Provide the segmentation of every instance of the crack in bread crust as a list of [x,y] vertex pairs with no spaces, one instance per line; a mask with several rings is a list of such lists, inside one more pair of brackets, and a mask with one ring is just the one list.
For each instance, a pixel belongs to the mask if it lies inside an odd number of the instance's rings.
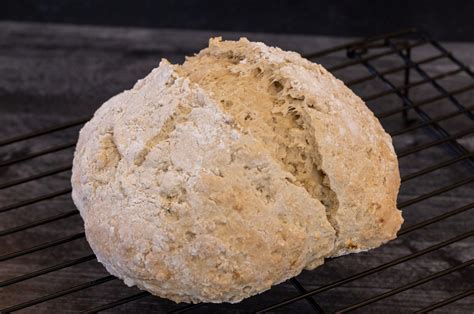
[[233,73],[245,73],[247,65],[253,65],[255,73],[261,77],[266,68],[273,73],[274,88],[276,92],[285,92],[294,100],[300,101],[305,104],[299,108],[298,115],[305,120],[305,125],[315,140],[314,144],[320,157],[318,164],[325,175],[326,180],[331,189],[337,197],[337,206],[332,206],[329,211],[329,217],[338,232],[335,249],[331,255],[336,256],[370,249],[378,246],[394,238],[403,220],[401,213],[396,207],[396,199],[400,183],[397,159],[389,135],[385,133],[379,122],[359,97],[355,95],[340,81],[335,78],[320,65],[312,63],[293,52],[283,52],[280,48],[268,47],[261,43],[252,43],[245,39],[236,42],[224,41],[218,38],[210,41],[210,46],[199,53],[196,57],[207,56],[217,58],[225,57],[234,61]]
[[316,138],[307,127],[307,122],[301,112],[302,106],[306,106],[304,97],[291,96],[291,88],[286,79],[278,75],[275,70],[262,64],[242,63],[244,56],[229,54],[215,56],[210,54],[202,53],[195,57],[188,58],[184,65],[178,67],[177,72],[181,75],[186,77],[207,91],[225,113],[229,114],[244,131],[250,133],[262,143],[262,147],[271,153],[282,169],[291,173],[290,182],[304,188],[311,197],[325,205],[328,220],[335,230],[337,235],[338,229],[337,222],[334,216],[337,211],[338,203],[336,194],[332,191],[327,176],[321,168],[321,158],[318,151]]

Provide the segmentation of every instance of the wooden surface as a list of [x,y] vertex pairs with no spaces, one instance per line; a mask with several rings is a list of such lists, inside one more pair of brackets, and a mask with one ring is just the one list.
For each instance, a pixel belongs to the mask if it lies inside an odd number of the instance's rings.
[[[306,54],[346,42],[352,39],[322,37],[159,30],[11,23],[1,22],[0,27],[0,139],[70,120],[91,115],[103,102],[118,92],[131,87],[136,80],[146,75],[164,57],[173,62],[182,62],[184,57],[204,48],[210,36],[221,35],[225,38],[246,37]],[[439,250],[316,295],[314,299],[328,313],[393,289],[438,271],[455,266],[474,257],[474,240],[470,237]],[[449,239],[473,229],[474,217],[472,211],[466,211],[450,218],[404,235],[382,247],[366,253],[356,254],[333,260],[311,272],[305,271],[297,278],[308,291]],[[474,276],[470,267],[359,309],[359,313],[407,313],[473,288]],[[0,309],[105,276],[107,272],[94,260],[0,289]],[[138,292],[136,288],[128,288],[118,279],[101,285],[29,308],[24,313],[75,312],[117,300]],[[84,238],[69,243],[0,263],[1,281],[92,253]],[[0,238],[0,256],[82,231],[82,219],[77,215]],[[406,227],[473,202],[474,191],[472,183],[403,208]],[[463,163],[456,164],[403,183],[398,202],[406,201],[473,175]],[[0,231],[75,209],[69,194],[0,214]],[[68,187],[70,171],[6,189],[0,189],[0,207]],[[237,304],[205,305],[192,312],[206,313],[213,312],[246,313],[299,294],[289,282],[285,282],[260,295]],[[71,163],[73,149],[68,149],[10,166],[0,167],[0,184]],[[0,162],[66,142],[75,141],[79,126],[0,148]],[[440,145],[399,159],[402,176],[451,158]],[[109,310],[114,313],[145,312],[159,313],[185,306],[150,296]],[[422,129],[394,137],[394,143],[397,151],[434,140]],[[474,65],[474,43],[450,43],[445,46],[469,66]],[[473,313],[474,299],[472,295],[441,309],[438,313]],[[400,99],[393,95],[369,103],[369,107],[376,112],[400,107]],[[442,123],[444,127],[453,133],[473,127],[472,119],[460,116]],[[386,89],[380,81],[372,81],[350,87],[362,97]],[[334,72],[335,76],[346,81],[369,74],[361,65]],[[467,75],[457,75],[439,82],[447,89],[454,89],[473,83]],[[422,66],[431,76],[454,69],[451,63],[442,60]],[[415,101],[439,95],[433,87],[424,85],[413,89],[410,95]],[[274,312],[302,313],[311,311],[309,303],[303,300],[278,309]],[[445,100],[426,106],[426,111],[435,116],[456,109]],[[344,52],[315,60],[328,67],[348,60]],[[388,131],[404,127],[400,114],[381,121]],[[434,49],[423,46],[413,50],[413,59],[420,60],[437,53]],[[381,69],[401,65],[400,60],[394,56],[373,61]],[[474,93],[470,92],[455,97],[466,106],[471,106]],[[474,146],[473,136],[466,136],[458,141],[472,151]],[[398,84],[403,83],[403,74],[389,76]],[[420,77],[414,74],[414,81]]]

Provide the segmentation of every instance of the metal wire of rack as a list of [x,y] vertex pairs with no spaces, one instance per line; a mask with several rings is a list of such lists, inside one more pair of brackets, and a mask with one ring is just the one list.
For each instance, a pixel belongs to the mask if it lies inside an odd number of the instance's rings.
[[[344,81],[344,72],[362,73],[355,79],[345,80],[346,85],[356,90],[362,84],[369,84],[373,92],[363,98],[392,136],[402,169],[415,158],[424,158],[420,154],[435,154],[440,161],[417,169],[402,176],[402,190],[412,181],[419,179],[426,184],[427,191],[421,194],[400,199],[398,205],[404,211],[417,204],[431,201],[424,210],[428,212],[433,208],[435,198],[451,191],[462,189],[461,193],[468,196],[460,205],[418,221],[411,221],[409,214],[405,215],[406,221],[398,235],[401,240],[408,235],[468,212],[473,208],[474,155],[463,143],[463,139],[474,134],[472,105],[467,106],[462,96],[474,90],[473,72],[425,32],[411,29],[353,42],[305,56],[323,64],[334,55],[343,53],[348,57],[346,62],[326,66],[329,70]],[[320,314],[328,311],[316,297],[321,294],[339,296],[341,287],[390,270],[394,276],[405,276],[399,267],[415,261],[422,256],[446,250],[455,244],[464,243],[474,235],[471,225],[468,230],[447,239],[437,238],[432,245],[422,248],[411,248],[408,253],[361,271],[324,284],[309,285],[304,276],[292,278],[289,282],[297,292],[292,295],[280,295],[276,302],[262,302],[265,294],[253,297],[252,307],[237,304],[232,309],[236,312],[241,310],[260,313],[272,311],[285,311],[300,300],[308,303],[306,308]],[[360,299],[356,296],[342,305],[336,304],[334,310],[340,313],[361,309],[426,284],[465,271],[464,276],[472,276],[473,259],[459,260],[452,259],[448,267],[430,272],[425,276],[414,278],[402,284],[395,283],[382,291],[375,289],[371,297]],[[117,278],[102,272],[100,276],[80,284],[58,288],[54,293],[47,293],[36,298],[15,304],[3,304],[2,314],[23,310],[33,310],[38,305],[110,282]],[[24,274],[13,276],[0,282],[0,289],[5,289],[50,274],[95,260],[95,256],[91,253],[39,269],[30,270],[26,261]],[[0,263],[12,262],[31,254],[48,254],[47,249],[61,247],[66,244],[77,245],[77,241],[86,241],[83,230],[60,238],[52,238],[45,242],[19,249],[0,256]],[[0,230],[0,241],[7,241],[9,237],[79,215],[75,208],[57,214]],[[20,201],[0,206],[0,215],[7,215],[25,206],[46,204],[60,197],[69,197],[71,189],[68,185],[59,189],[40,195],[26,197]],[[91,117],[85,117],[65,123],[0,140],[0,147],[6,147],[82,125]],[[19,166],[41,156],[54,159],[56,153],[73,148],[76,140],[72,139],[54,146],[0,161],[0,168]],[[0,191],[5,191],[30,182],[46,178],[54,181],[55,176],[71,170],[71,163],[54,166],[47,170],[35,174],[0,182]],[[463,285],[464,290],[456,290],[442,299],[419,303],[418,312],[426,312],[441,308],[472,296],[474,291],[472,284]],[[138,292],[80,310],[86,312],[99,312],[119,307],[150,296],[148,292]],[[217,305],[200,304],[190,305],[180,304],[168,309],[172,312],[212,311],[223,310]],[[440,61],[444,62],[441,73],[431,74],[422,67]],[[421,134],[422,143],[406,143],[397,139],[414,133]],[[416,49],[429,49],[435,52],[432,56],[418,60],[414,57]],[[459,168],[453,177],[432,176],[441,170],[453,173],[452,167]],[[394,97],[399,100],[396,106],[385,107],[384,102],[387,97]],[[345,260],[347,256],[327,260],[326,264],[317,269],[328,267],[337,260]],[[423,97],[418,99],[412,95],[415,88],[422,88]],[[454,88],[449,89],[443,80],[456,78]],[[437,181],[444,183],[441,187],[433,187],[425,182]],[[159,304],[166,301],[154,297],[154,303]],[[367,252],[363,258],[370,259],[372,252]]]

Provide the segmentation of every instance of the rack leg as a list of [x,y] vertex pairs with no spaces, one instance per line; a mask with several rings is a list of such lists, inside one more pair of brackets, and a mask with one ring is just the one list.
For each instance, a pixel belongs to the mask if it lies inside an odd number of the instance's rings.
[[[406,68],[404,72],[404,85],[405,87],[402,92],[404,96],[408,98],[409,96],[409,89],[408,85],[410,84],[410,78],[411,68],[406,63]],[[408,110],[402,110],[403,120],[406,126],[407,125],[408,125],[410,121],[409,122],[408,114]],[[410,48],[406,48],[404,52],[405,56],[409,59],[411,58],[411,48],[409,47]],[[408,104],[405,102],[402,103],[405,108]]]

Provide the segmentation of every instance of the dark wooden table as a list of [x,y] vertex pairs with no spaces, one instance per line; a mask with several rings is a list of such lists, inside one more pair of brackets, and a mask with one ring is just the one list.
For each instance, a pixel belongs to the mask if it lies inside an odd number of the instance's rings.
[[[115,94],[132,86],[136,80],[145,76],[163,57],[173,62],[182,62],[185,57],[205,47],[210,36],[221,35],[227,39],[241,36],[303,53],[308,53],[341,44],[353,39],[307,36],[259,34],[242,34],[201,31],[186,31],[93,27],[0,22],[0,139],[91,115],[103,102]],[[456,215],[406,234],[378,249],[333,260],[311,272],[306,271],[297,277],[304,289],[312,290],[473,230],[474,216],[470,209]],[[314,299],[326,312],[331,312],[474,258],[474,242],[472,236],[430,253],[316,295]],[[403,313],[415,310],[473,288],[474,276],[471,266],[359,309],[359,313]],[[26,281],[0,288],[0,309],[105,276],[106,272],[95,259]],[[0,282],[56,264],[92,253],[85,240],[81,238],[55,247],[0,262]],[[110,302],[137,293],[138,289],[128,288],[119,280],[112,281],[29,308],[25,312],[38,313],[75,312]],[[68,218],[0,237],[0,256],[83,231],[80,215],[72,215]],[[406,227],[473,202],[474,191],[472,182],[403,208]],[[0,213],[0,231],[76,209],[68,194]],[[403,183],[398,202],[407,201],[472,175],[463,163],[457,163]],[[0,208],[23,200],[69,187],[70,171],[64,171],[48,177],[0,190]],[[70,165],[73,148],[69,148],[13,165],[0,166],[0,184],[55,168]],[[79,126],[0,148],[0,162],[65,143],[75,143]],[[288,281],[264,293],[262,297],[254,297],[235,305],[207,305],[194,310],[201,313],[216,312],[242,313],[298,295],[298,290]],[[401,176],[426,168],[448,158],[442,147],[433,148],[400,159]],[[158,312],[176,309],[185,305],[149,296],[109,310],[113,312]],[[398,151],[433,140],[425,131],[420,129],[393,138]],[[447,43],[446,47],[468,65],[474,65],[474,43]],[[440,313],[473,313],[474,301],[472,295],[440,309]],[[385,89],[379,81],[373,80],[352,87],[357,94],[365,96]],[[369,104],[374,111],[400,106],[400,99],[393,95]],[[312,311],[309,301],[302,300],[274,311],[302,313]],[[335,75],[346,82],[369,73],[360,65]],[[460,75],[443,82],[448,90],[473,83],[468,77]],[[472,128],[472,120],[462,118],[446,122],[446,128],[457,130]],[[450,70],[448,63],[435,62],[423,66],[432,76]],[[433,87],[421,87],[410,91],[414,100],[434,95]],[[400,114],[382,122],[388,130],[395,130],[404,125]],[[315,60],[329,66],[348,60],[344,54]],[[470,150],[474,150],[472,133],[457,140]],[[473,92],[455,96],[467,106],[472,106]],[[416,49],[419,59],[432,55],[432,51],[424,46]],[[433,115],[444,113],[443,101],[429,107]],[[381,59],[380,66],[391,66],[397,62],[395,56]]]

